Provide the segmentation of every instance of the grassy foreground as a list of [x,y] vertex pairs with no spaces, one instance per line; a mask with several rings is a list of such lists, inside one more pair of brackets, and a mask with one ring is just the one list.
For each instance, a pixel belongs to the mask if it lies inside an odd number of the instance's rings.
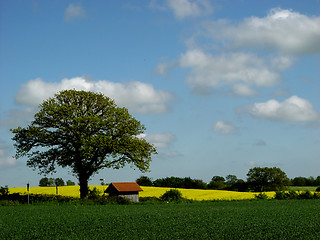
[[[219,190],[212,190],[190,189],[179,189],[181,192],[184,198],[201,201],[204,200],[235,200],[254,199],[257,193],[249,192],[239,192]],[[143,191],[138,194],[142,197],[159,197],[171,188],[157,187],[142,187]],[[80,197],[79,190],[79,186],[63,186],[58,188],[58,194],[65,196]],[[37,194],[56,194],[56,187],[30,187],[30,193]],[[17,192],[20,193],[25,193],[27,188],[10,188],[8,192],[13,193]],[[107,186],[96,185],[98,186],[90,186],[90,189],[93,189],[95,187],[102,192]],[[268,197],[272,198],[275,193],[273,192],[267,192]]]
[[72,205],[68,204],[56,205],[52,204],[38,205],[0,206],[0,239],[317,239],[320,235],[320,205],[318,200],[286,200],[280,201],[272,200],[256,201],[216,201],[210,202],[174,203],[115,205]]

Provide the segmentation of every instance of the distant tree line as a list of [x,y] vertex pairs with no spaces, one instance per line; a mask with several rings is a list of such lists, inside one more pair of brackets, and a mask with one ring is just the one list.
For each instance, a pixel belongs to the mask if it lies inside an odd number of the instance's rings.
[[64,185],[71,186],[76,184],[73,181],[69,180],[66,181],[66,185],[63,179],[61,178],[51,178],[43,177],[45,178],[41,178],[39,182],[39,186],[41,187],[45,187],[62,186],[66,186]]
[[239,179],[234,175],[227,175],[225,178],[221,176],[213,176],[210,182],[207,183],[199,179],[192,179],[189,177],[169,177],[157,179],[153,181],[148,176],[142,176],[135,181],[142,186],[169,187],[176,188],[199,189],[231,190],[232,191],[253,191],[257,192],[270,191],[275,191],[284,190],[288,186],[320,186],[320,175],[316,178],[311,177],[307,178],[303,177],[297,177],[290,180],[285,173],[280,168],[274,167],[271,168],[267,167],[256,167],[249,169],[246,180]]
[[320,176],[319,176],[315,178],[311,176],[309,178],[303,177],[296,177],[293,179],[291,179],[291,185],[294,186],[320,186]]

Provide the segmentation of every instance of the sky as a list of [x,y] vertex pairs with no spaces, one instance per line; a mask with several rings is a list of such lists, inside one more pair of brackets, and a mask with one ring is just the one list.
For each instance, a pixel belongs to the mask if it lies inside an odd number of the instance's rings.
[[[301,1],[201,0],[146,0],[74,1],[0,0],[0,9],[0,186],[23,187],[28,183],[32,186],[38,186],[40,179],[44,176],[26,166],[26,158],[16,159],[10,129],[29,126],[42,101],[65,89],[73,89],[100,92],[115,100],[117,105],[128,108],[129,112],[146,127],[144,138],[157,147],[158,154],[152,156],[150,172],[144,173],[129,166],[119,170],[105,169],[94,175],[88,183],[92,185],[99,184],[101,178],[107,183],[121,181],[134,181],[143,174],[154,180],[170,176],[194,178],[209,182],[213,176],[226,176],[231,174],[245,180],[249,169],[255,167],[277,167],[284,171],[289,178],[316,176],[320,174],[320,0]],[[58,168],[56,173],[47,176],[78,182],[68,168]]]

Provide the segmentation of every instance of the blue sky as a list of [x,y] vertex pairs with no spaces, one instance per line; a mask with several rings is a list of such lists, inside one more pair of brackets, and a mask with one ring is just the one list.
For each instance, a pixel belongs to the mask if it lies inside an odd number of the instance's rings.
[[[260,166],[279,167],[291,178],[298,176],[320,176],[320,78],[320,1],[283,1],[179,0],[89,1],[0,1],[0,79],[1,83],[0,128],[0,186],[24,186],[28,181],[33,186],[37,186],[42,176],[26,166],[26,159],[15,160],[12,135],[8,129],[28,125],[41,102],[62,89],[79,89],[100,92],[114,99],[118,105],[127,107],[130,113],[146,126],[145,138],[156,146],[159,154],[154,156],[149,173],[142,173],[128,166],[120,170],[106,169],[93,176],[89,184],[99,184],[99,179],[104,178],[106,182],[119,181],[133,181],[141,175],[146,175],[154,179],[170,176],[198,178],[208,182],[215,175],[225,176],[231,174],[243,179],[250,168]],[[59,169],[53,176],[76,181],[67,169]]]

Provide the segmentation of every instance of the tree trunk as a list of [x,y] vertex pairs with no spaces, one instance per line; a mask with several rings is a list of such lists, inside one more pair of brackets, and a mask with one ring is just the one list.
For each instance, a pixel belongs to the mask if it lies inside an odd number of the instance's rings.
[[80,197],[81,199],[85,199],[88,198],[88,180],[89,178],[84,174],[79,173],[79,177],[80,191]]

